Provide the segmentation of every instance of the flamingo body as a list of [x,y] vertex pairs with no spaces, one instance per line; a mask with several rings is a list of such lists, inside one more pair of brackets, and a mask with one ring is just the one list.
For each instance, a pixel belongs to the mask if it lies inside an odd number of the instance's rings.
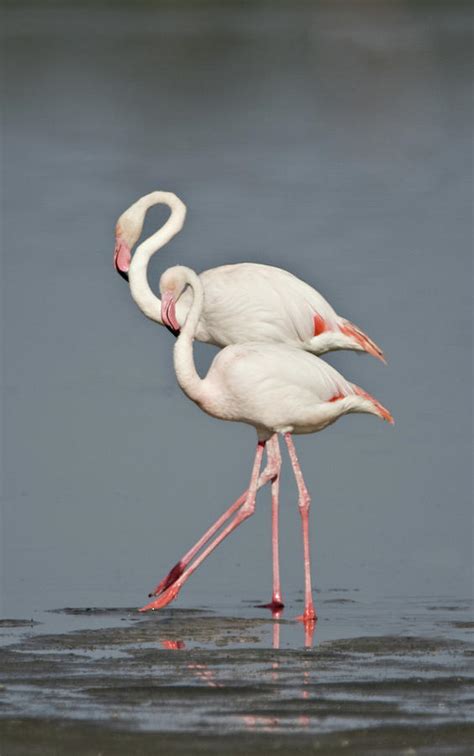
[[343,415],[352,412],[366,412],[381,416],[379,405],[368,396],[361,395],[357,387],[347,381],[332,367],[322,360],[289,345],[252,342],[227,347],[218,353],[201,385],[195,400],[204,411],[220,419],[247,423],[255,427],[260,439],[267,440],[275,433],[307,434],[322,430]]
[[[173,301],[179,301],[183,291],[190,291],[191,302],[185,322],[174,348],[174,366],[178,382],[184,392],[206,412],[216,418],[246,423],[256,427],[259,439],[267,441],[274,433],[304,434],[321,430],[341,416],[350,412],[367,412],[391,421],[391,416],[382,405],[361,389],[350,383],[331,366],[322,360],[292,345],[254,341],[225,347],[215,357],[204,379],[196,373],[193,355],[192,343],[202,318],[202,311],[206,298],[201,276],[185,266],[173,266],[162,275],[160,285],[164,301],[167,296]],[[163,316],[166,325],[167,317],[165,309]]]
[[[203,308],[196,332],[197,340],[221,347],[253,341],[290,344],[317,355],[339,349],[351,349],[355,351],[366,351],[382,359],[383,353],[372,340],[348,321],[339,316],[319,292],[286,270],[277,267],[254,263],[241,263],[212,268],[201,273],[200,277],[205,293]],[[192,295],[188,288],[183,293],[177,303],[176,312],[180,328],[184,324],[191,305]]]
[[[195,339],[221,347],[253,341],[291,344],[314,354],[323,354],[332,350],[347,349],[367,352],[384,361],[383,351],[362,330],[338,314],[318,291],[289,272],[277,267],[254,263],[241,263],[215,267],[199,274],[206,295],[196,328]],[[183,226],[186,214],[186,207],[175,194],[164,192],[154,192],[139,199],[119,219],[116,230],[115,265],[119,273],[129,280],[132,297],[142,311],[149,319],[162,324],[162,302],[150,288],[147,277],[147,267],[151,256],[169,241]],[[165,203],[172,209],[171,215],[162,228],[139,246],[132,257],[131,250],[140,236],[147,208],[156,203]],[[175,303],[174,331],[178,332],[184,323],[190,308],[192,296],[186,289]]]

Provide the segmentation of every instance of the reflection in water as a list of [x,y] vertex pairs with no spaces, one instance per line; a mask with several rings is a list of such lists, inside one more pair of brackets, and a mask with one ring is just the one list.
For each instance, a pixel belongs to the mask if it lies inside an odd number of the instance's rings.
[[222,684],[217,681],[214,671],[210,669],[208,665],[204,664],[191,663],[186,666],[192,671],[202,680],[210,687],[222,687]]
[[170,650],[180,650],[185,648],[185,644],[183,641],[179,640],[162,640],[161,642],[164,648]]
[[275,650],[280,648],[280,624],[278,621],[274,621],[273,623],[272,640],[272,646]]
[[[275,716],[269,716],[249,714],[238,715],[238,719],[247,730],[268,732],[284,725],[283,718]],[[222,688],[225,684],[217,680],[216,672],[207,663],[187,662],[186,666],[193,676],[210,688]],[[310,694],[307,688],[310,682],[310,659],[303,661],[302,670],[302,686],[300,690],[300,698],[304,700],[308,699]],[[311,648],[313,644],[316,622],[305,622],[304,627],[304,648]],[[272,622],[272,648],[280,651],[280,642],[281,624],[277,619]],[[184,650],[186,646],[184,641],[166,638],[161,640],[162,647],[169,650]],[[273,686],[279,688],[279,677],[280,663],[277,656],[272,662],[271,667],[270,679]],[[307,728],[310,724],[310,715],[302,714],[296,718],[301,728]],[[213,640],[218,646],[218,637]],[[279,616],[281,612],[272,613]]]
[[[281,617],[281,611],[273,614],[274,619],[271,623],[256,621],[254,629],[256,630],[261,627],[266,628],[271,624],[271,647],[275,650],[279,650],[281,646],[281,625],[288,627],[291,625],[293,628],[293,623],[284,623],[280,621]],[[304,634],[304,647],[308,649],[312,648],[314,643],[314,635],[318,621],[308,621],[303,623],[297,622],[303,626]],[[168,637],[160,640],[162,647],[168,650],[181,650],[186,648],[186,643],[180,639],[171,639]],[[212,647],[218,647],[225,636],[228,628],[222,628],[222,639],[219,635],[220,628],[217,619],[214,627],[215,631],[210,638],[207,639],[207,643],[212,642]],[[246,630],[249,630],[248,625],[252,626],[252,620],[247,620]],[[259,638],[259,645],[265,639]],[[245,637],[242,642],[247,643]]]
[[[273,621],[261,617],[177,609],[143,619],[132,610],[74,610],[41,614],[42,626],[12,628],[7,623],[1,675],[6,685],[1,697],[14,717],[63,717],[65,709],[58,706],[58,690],[78,720],[110,722],[112,716],[137,731],[189,733],[190,740],[205,726],[207,731],[275,736],[274,744],[290,732],[295,751],[299,750],[298,732],[325,751],[326,738],[343,730],[356,732],[361,753],[378,751],[383,734],[403,727],[403,737],[419,738],[419,729],[435,728],[443,754],[457,749],[442,746],[469,736],[463,728],[469,716],[467,705],[471,680],[466,671],[471,612],[470,602],[421,599],[385,600],[374,605],[346,596],[335,600],[333,591],[318,596],[323,618],[318,622],[317,648],[304,647],[316,629],[285,620]],[[366,737],[377,742],[366,748]],[[53,676],[57,684],[49,697]],[[442,733],[449,717],[453,724]],[[117,669],[117,658],[127,661]]]
[[313,644],[314,633],[316,628],[317,621],[308,621],[303,623],[304,625],[304,632],[305,638],[304,643],[306,648],[311,648]]
[[[223,687],[216,679],[215,673],[205,664],[193,663],[189,663],[185,666],[190,670],[201,680],[205,682],[210,687]],[[186,648],[185,643],[180,640],[174,640],[166,639],[161,641],[164,648],[170,650],[182,650]]]

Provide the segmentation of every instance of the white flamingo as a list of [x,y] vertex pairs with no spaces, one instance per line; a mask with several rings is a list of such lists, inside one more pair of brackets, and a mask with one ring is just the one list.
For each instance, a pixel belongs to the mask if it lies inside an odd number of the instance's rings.
[[[205,297],[202,278],[188,268],[176,265],[164,273],[160,281],[160,290],[163,297],[165,322],[171,307],[176,307],[180,297],[188,285],[191,291],[191,304],[174,348],[174,366],[178,382],[185,394],[207,413],[219,419],[246,423],[253,426],[257,432],[258,442],[248,490],[199,541],[195,553],[207,543],[206,547],[192,563],[188,563],[162,587],[162,594],[144,607],[142,611],[164,607],[176,597],[182,586],[201,563],[239,524],[254,513],[257,489],[262,482],[260,471],[265,446],[277,433],[283,435],[288,448],[299,494],[299,508],[302,520],[305,581],[305,608],[301,620],[314,623],[316,615],[312,598],[308,517],[310,501],[291,435],[317,432],[327,427],[343,415],[355,412],[374,414],[393,424],[391,414],[375,399],[358,387],[345,380],[334,368],[293,345],[252,342],[228,346],[216,355],[205,378],[200,378],[195,367],[192,344],[201,323]],[[235,516],[209,544],[210,538],[235,512]],[[270,455],[269,466],[273,463]]]
[[[339,316],[319,292],[287,271],[276,267],[253,263],[241,263],[216,267],[202,272],[200,276],[205,292],[205,299],[196,330],[195,339],[222,347],[232,344],[254,341],[292,344],[302,349],[319,355],[333,350],[346,349],[367,352],[384,361],[383,352],[362,330],[349,321]],[[174,193],[156,191],[142,197],[128,208],[120,217],[116,225],[116,238],[114,261],[116,269],[129,283],[132,296],[140,309],[151,320],[163,324],[162,303],[166,314],[169,328],[177,332],[185,320],[191,304],[191,291],[184,291],[178,301],[172,302],[165,297],[163,304],[150,288],[147,278],[147,270],[150,258],[181,230],[186,216],[186,206]],[[141,233],[146,213],[151,206],[159,203],[167,205],[171,210],[171,215],[160,229],[138,246],[132,258],[132,251]]]
[[[324,298],[314,289],[287,271],[271,266],[252,263],[244,263],[216,267],[201,273],[200,278],[205,290],[205,298],[194,338],[223,347],[232,344],[254,341],[289,344],[314,354],[322,354],[330,350],[347,349],[367,352],[385,362],[381,349],[360,329],[349,321],[339,316]],[[121,215],[116,225],[116,240],[113,263],[121,276],[129,281],[132,297],[145,315],[152,320],[165,326],[176,335],[185,320],[191,304],[192,296],[190,290],[184,290],[178,300],[171,300],[165,292],[162,302],[150,288],[147,277],[147,270],[150,258],[181,230],[186,216],[186,206],[174,193],[155,191],[140,198]],[[278,497],[281,460],[277,436],[267,446],[268,464],[259,485],[272,481],[273,598],[268,607],[276,611],[282,607],[278,560]],[[154,205],[162,203],[171,209],[171,216],[159,230],[137,247],[132,259],[132,250],[141,234],[147,210]],[[154,590],[154,595],[164,590],[182,571],[197,550],[198,543],[170,571]],[[236,502],[228,511],[235,511],[240,502]]]

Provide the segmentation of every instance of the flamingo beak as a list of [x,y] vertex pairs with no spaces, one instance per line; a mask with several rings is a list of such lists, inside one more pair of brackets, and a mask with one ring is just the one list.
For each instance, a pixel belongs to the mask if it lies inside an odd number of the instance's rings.
[[170,292],[165,292],[162,297],[161,310],[161,315],[163,323],[176,337],[180,331],[180,325],[177,319],[176,312],[176,302],[172,293]]
[[121,277],[128,282],[129,278],[128,275],[131,259],[131,251],[129,246],[119,237],[117,237],[114,252],[114,267]]

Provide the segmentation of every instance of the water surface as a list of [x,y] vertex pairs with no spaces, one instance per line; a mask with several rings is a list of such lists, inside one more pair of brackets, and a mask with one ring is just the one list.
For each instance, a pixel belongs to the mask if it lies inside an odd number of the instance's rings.
[[55,744],[72,745],[79,734],[83,748],[103,742],[113,748],[120,732],[125,739],[122,744],[154,753],[151,732],[172,752],[197,748],[234,752],[257,749],[312,752],[316,747],[355,752],[397,752],[403,746],[422,748],[421,752],[466,753],[474,731],[469,715],[474,679],[471,662],[474,650],[468,639],[473,627],[471,602],[465,600],[437,602],[419,596],[416,600],[393,600],[372,604],[362,599],[358,592],[333,591],[317,596],[322,618],[315,628],[305,627],[292,618],[299,604],[273,619],[248,604],[237,607],[190,609],[172,608],[144,616],[132,609],[72,608],[37,615],[35,626],[1,623],[0,669],[3,683],[0,699],[6,722],[0,721],[0,731],[8,744],[18,745],[21,729],[49,749]]

